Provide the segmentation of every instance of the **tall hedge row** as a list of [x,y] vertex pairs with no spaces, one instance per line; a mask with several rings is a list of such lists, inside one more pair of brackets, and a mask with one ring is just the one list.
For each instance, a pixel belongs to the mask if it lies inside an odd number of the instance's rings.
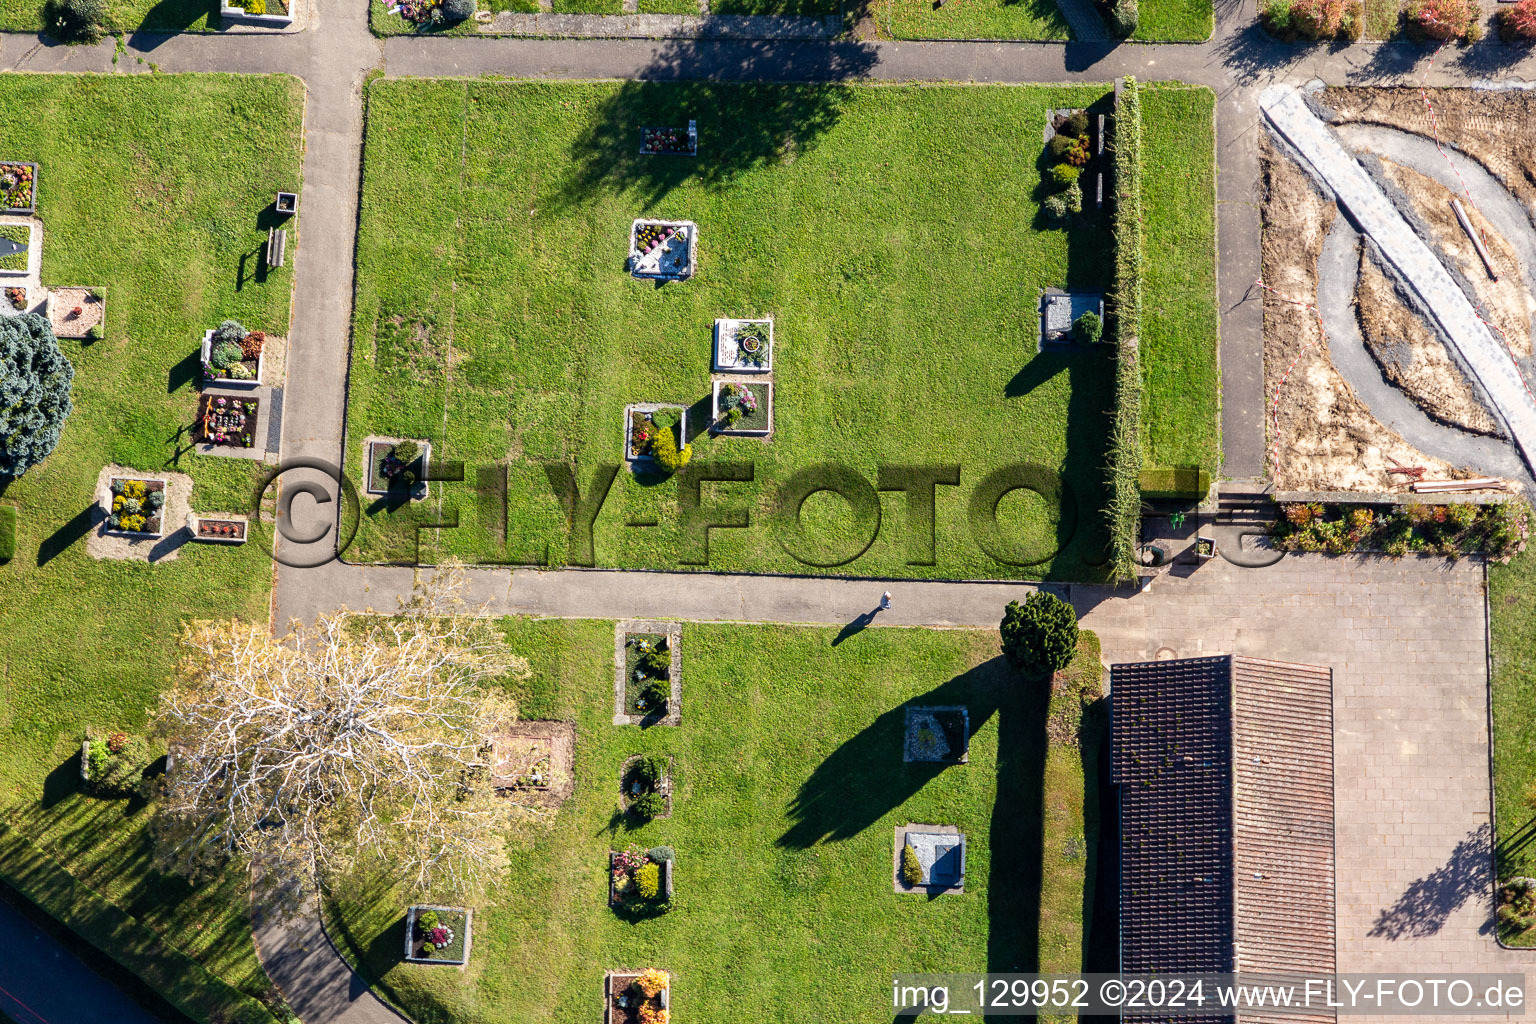
[[1139,361],[1139,333],[1142,302],[1142,270],[1144,255],[1142,199],[1142,121],[1138,85],[1133,76],[1126,76],[1116,93],[1116,106],[1110,143],[1113,153],[1113,218],[1115,265],[1110,307],[1117,349],[1116,403],[1109,450],[1109,515],[1113,578],[1123,582],[1137,577],[1136,547],[1139,534],[1141,499],[1139,485],[1142,457],[1140,437],[1142,382]]

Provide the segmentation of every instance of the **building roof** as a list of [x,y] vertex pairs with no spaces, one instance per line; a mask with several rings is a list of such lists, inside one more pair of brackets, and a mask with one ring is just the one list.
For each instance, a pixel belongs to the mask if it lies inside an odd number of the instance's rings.
[[[1119,791],[1121,863],[1121,969],[1125,971],[1231,971],[1261,973],[1332,973],[1335,969],[1335,927],[1332,684],[1330,669],[1232,656],[1222,656],[1111,666],[1112,777]],[[1261,1024],[1269,1018],[1243,1013],[1242,1024]]]

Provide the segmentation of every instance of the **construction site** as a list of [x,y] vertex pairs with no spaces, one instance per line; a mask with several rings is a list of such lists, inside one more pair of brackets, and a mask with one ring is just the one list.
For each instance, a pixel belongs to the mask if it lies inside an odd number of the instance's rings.
[[1528,489],[1536,453],[1536,401],[1530,385],[1536,257],[1536,111],[1527,91],[1276,87],[1259,99],[1268,131],[1262,147],[1264,343],[1267,460],[1275,491],[1491,495]]

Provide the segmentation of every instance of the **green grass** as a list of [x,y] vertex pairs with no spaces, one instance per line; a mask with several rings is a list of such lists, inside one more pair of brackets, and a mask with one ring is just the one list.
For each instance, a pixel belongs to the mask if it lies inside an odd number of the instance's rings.
[[1214,94],[1204,87],[1150,85],[1143,88],[1145,257],[1143,275],[1140,357],[1144,383],[1142,436],[1147,467],[1199,466],[1214,474],[1220,460],[1219,312],[1216,304]]
[[148,869],[147,813],[129,802],[92,800],[77,793],[78,745],[86,729],[138,729],[173,671],[179,626],[189,616],[266,618],[271,567],[260,546],[187,545],[176,560],[155,565],[92,559],[84,552],[94,486],[100,467],[111,461],[148,472],[171,467],[194,477],[193,508],[204,511],[248,509],[255,468],[249,461],[176,454],[195,409],[196,346],[203,330],[227,317],[283,334],[288,328],[290,279],[285,269],[260,282],[249,276],[249,256],[266,236],[256,219],[277,188],[300,181],[303,93],[298,81],[280,76],[186,76],[0,75],[2,106],[30,112],[7,131],[6,146],[11,159],[36,160],[41,166],[40,215],[45,224],[44,284],[106,286],[113,300],[105,338],[93,344],[61,343],[76,369],[73,411],[56,452],[5,490],[5,503],[18,509],[16,558],[0,568],[0,634],[7,638],[0,680],[0,796],[4,817],[89,884],[233,984],[254,992],[263,979],[251,945],[246,903],[238,878],[197,890]]
[[[24,224],[0,224],[0,238],[23,245],[22,251],[0,257],[0,270],[25,271],[28,265],[29,255],[26,247],[30,245],[31,237],[31,228]],[[10,279],[0,278],[0,286],[10,283]]]
[[[170,32],[191,31],[218,31],[220,27],[219,4],[214,0],[107,0],[107,15],[104,26],[111,32],[126,33],[139,29]],[[35,0],[0,0],[0,31],[36,32],[44,27],[43,4]]]
[[[422,559],[529,560],[574,561],[562,513],[540,464],[572,464],[585,494],[598,467],[621,462],[624,405],[644,401],[709,404],[711,326],[716,316],[775,314],[774,439],[698,438],[694,462],[752,461],[752,482],[703,485],[704,503],[742,506],[754,525],[711,532],[713,569],[809,571],[782,548],[776,493],[797,472],[829,461],[853,467],[871,487],[881,465],[961,465],[961,486],[937,488],[936,565],[918,565],[904,494],[885,494],[878,535],[862,556],[829,572],[903,576],[1100,578],[1105,555],[1103,468],[1113,369],[1108,351],[1035,354],[1037,297],[1048,285],[1104,290],[1109,282],[1102,241],[1108,218],[1086,213],[1070,233],[1036,227],[1039,149],[1019,142],[1038,137],[1048,108],[1095,103],[1103,88],[547,84],[382,80],[371,87],[349,416],[348,463],[356,471],[366,435],[431,438],[436,459],[464,461],[466,484],[435,484],[428,504],[367,515],[351,559],[413,559],[419,525],[456,512],[459,529],[420,531]],[[677,481],[638,480],[621,471],[595,523],[595,562],[626,567],[684,568],[701,555],[698,535],[680,528]],[[1028,491],[1013,491],[997,509],[1020,566],[993,559],[975,538],[967,502],[984,476],[1015,461],[1062,472],[1076,496],[1076,514]],[[695,220],[702,234],[696,279],[660,288],[631,279],[622,267],[630,221],[640,215]],[[816,562],[855,554],[874,529],[841,499],[822,492],[806,502],[802,518]],[[636,156],[640,125],[682,123],[705,112],[698,160]],[[473,498],[477,468],[508,465],[511,497],[503,545],[499,512]]]
[[[879,0],[869,6],[883,36],[913,39],[979,39],[1066,40],[1073,37],[1054,0],[948,0],[936,9],[931,0]],[[1202,41],[1211,37],[1214,26],[1213,0],[1141,0],[1137,30],[1131,38],[1140,42]]]
[[[536,674],[519,688],[523,716],[576,722],[576,792],[548,827],[515,846],[504,898],[475,910],[473,950],[466,973],[402,964],[404,902],[396,893],[346,887],[336,935],[386,994],[421,1022],[589,1022],[596,1010],[605,969],[660,966],[673,972],[673,1011],[698,1024],[738,1021],[850,1024],[890,1020],[890,971],[1028,971],[1039,962],[1043,808],[1081,803],[1082,779],[1063,778],[1064,794],[1047,793],[1045,692],[1020,680],[999,657],[996,631],[934,631],[873,628],[843,638],[832,628],[684,625],[682,725],[647,729],[612,726],[613,623],[511,620],[505,624],[509,645],[529,657]],[[966,892],[930,898],[892,892],[893,828],[909,822],[957,825],[968,839]],[[630,844],[676,848],[678,909],[664,917],[629,923],[605,905],[607,853]],[[906,703],[968,705],[973,733],[966,765],[903,765],[900,753]],[[674,815],[631,830],[617,812],[619,772],[626,757],[645,751],[675,758]],[[1059,882],[1064,899],[1081,898],[1082,863]],[[1074,945],[1072,920],[1051,920],[1052,943]]]
[[[1536,708],[1536,604],[1530,597],[1536,585],[1536,548],[1529,548],[1506,565],[1489,565],[1489,598],[1493,668],[1491,692],[1494,796],[1496,828],[1496,870],[1499,879],[1536,874],[1536,850],[1528,841],[1536,810],[1531,801],[1536,792]],[[1536,930],[1504,941],[1519,945],[1536,945]]]

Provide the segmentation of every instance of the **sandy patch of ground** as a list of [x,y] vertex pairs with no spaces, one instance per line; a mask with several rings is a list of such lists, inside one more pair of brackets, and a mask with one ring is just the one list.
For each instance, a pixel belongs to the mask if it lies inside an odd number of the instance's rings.
[[1471,284],[1484,316],[1503,333],[1503,339],[1518,360],[1530,356],[1531,312],[1535,307],[1527,285],[1527,269],[1515,250],[1477,209],[1463,203],[1468,215],[1492,256],[1500,276],[1499,282],[1491,281],[1471,241],[1461,227],[1450,204],[1456,194],[1434,179],[1387,160],[1381,160],[1381,165],[1395,184],[1408,196],[1413,208],[1432,235],[1432,243],[1437,255],[1460,271]]
[[[192,539],[185,526],[190,507],[193,480],[186,474],[164,471],[142,471],[114,464],[109,464],[100,471],[94,493],[95,524],[86,539],[87,554],[98,559],[135,560],[153,563],[172,560],[178,557],[180,547]],[[107,508],[110,503],[110,478],[125,477],[165,479],[167,496],[162,515],[164,530],[160,538],[126,536],[106,533]]]
[[[91,328],[104,324],[105,304],[105,290],[81,287],[48,288],[49,303],[48,313],[55,335],[60,338],[84,339]],[[82,310],[79,316],[71,316],[75,308]]]
[[[1484,165],[1505,184],[1528,209],[1536,204],[1536,99],[1524,90],[1439,89],[1430,91],[1441,139],[1450,141]],[[1377,123],[1434,138],[1434,128],[1418,88],[1329,88],[1322,93],[1323,102],[1337,114],[1337,120]]]
[[[1386,472],[1391,465],[1424,466],[1430,478],[1457,476],[1452,466],[1419,451],[1374,419],[1334,368],[1313,309],[1288,302],[1270,292],[1264,292],[1264,350],[1269,443],[1280,451],[1278,466],[1270,466],[1277,490],[1340,490],[1383,491],[1399,487],[1402,480]],[[1316,301],[1317,263],[1327,231],[1339,211],[1316,192],[1306,174],[1265,139],[1261,147],[1264,183],[1262,262],[1265,283],[1283,295],[1309,304]]]
[[1356,292],[1357,317],[1365,343],[1385,376],[1431,417],[1460,428],[1487,435],[1503,436],[1498,423],[1479,400],[1473,388],[1452,357],[1445,343],[1406,302],[1366,249],[1361,246],[1359,283]]

